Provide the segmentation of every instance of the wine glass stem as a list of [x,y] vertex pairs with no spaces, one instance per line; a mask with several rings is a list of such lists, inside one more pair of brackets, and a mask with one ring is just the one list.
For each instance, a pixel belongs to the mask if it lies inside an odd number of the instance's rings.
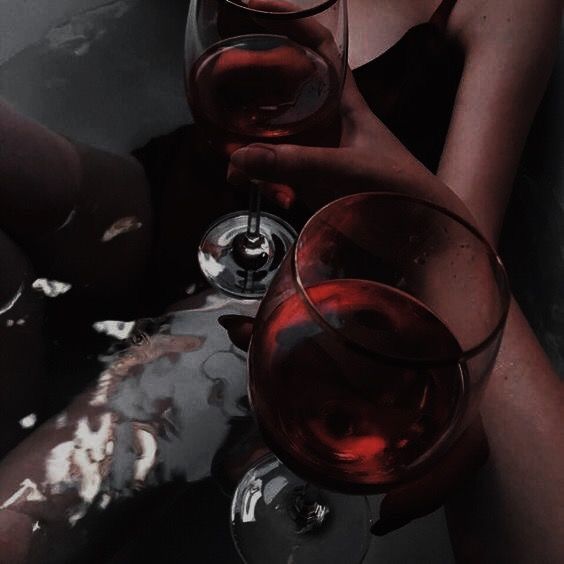
[[249,208],[247,230],[247,236],[250,238],[260,235],[261,211],[261,195],[259,187],[259,182],[255,180],[252,180],[250,190]]
[[273,240],[265,233],[261,233],[261,202],[260,185],[259,181],[251,180],[249,209],[247,216],[247,226],[245,231],[241,231],[233,240],[233,256],[235,263],[246,271],[245,278],[245,288],[247,283],[249,271],[257,271],[268,267],[272,261],[274,256],[274,249]]

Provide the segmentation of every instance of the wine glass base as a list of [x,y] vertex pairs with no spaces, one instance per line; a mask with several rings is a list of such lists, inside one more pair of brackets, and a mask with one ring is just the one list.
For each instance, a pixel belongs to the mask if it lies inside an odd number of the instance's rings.
[[241,557],[248,564],[344,564],[356,564],[362,562],[369,546],[371,515],[367,499],[362,496],[349,496],[319,489],[296,476],[272,454],[261,459],[243,478],[237,488],[232,502],[231,519],[233,539]]
[[280,264],[297,237],[295,230],[287,223],[273,215],[262,212],[261,217],[260,232],[267,242],[266,259],[260,267],[254,268],[250,265],[242,266],[241,255],[237,248],[242,236],[246,233],[248,224],[248,212],[242,211],[224,216],[212,225],[205,234],[199,246],[198,259],[202,272],[209,282],[223,293],[242,299],[260,299],[265,293]]

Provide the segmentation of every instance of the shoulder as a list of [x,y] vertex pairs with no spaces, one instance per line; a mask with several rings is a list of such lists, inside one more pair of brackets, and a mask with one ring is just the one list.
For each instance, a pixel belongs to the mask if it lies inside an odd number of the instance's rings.
[[495,49],[520,51],[526,49],[538,50],[547,49],[553,50],[555,46],[561,24],[563,4],[563,0],[458,0],[449,23],[449,32],[459,40],[467,52],[495,47]]

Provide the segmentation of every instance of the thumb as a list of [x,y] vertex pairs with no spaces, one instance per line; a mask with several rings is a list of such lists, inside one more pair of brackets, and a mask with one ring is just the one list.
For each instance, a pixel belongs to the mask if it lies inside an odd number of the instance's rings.
[[350,172],[351,161],[353,157],[347,149],[341,148],[330,148],[310,147],[291,145],[269,145],[260,143],[247,146],[237,150],[231,156],[232,165],[250,177],[279,184],[286,184],[294,187],[306,184],[310,185],[324,181],[326,184],[328,177],[333,180],[338,179]]

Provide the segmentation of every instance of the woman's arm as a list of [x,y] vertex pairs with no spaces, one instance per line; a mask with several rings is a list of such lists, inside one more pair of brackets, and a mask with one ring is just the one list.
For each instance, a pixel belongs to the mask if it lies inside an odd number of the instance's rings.
[[561,0],[504,0],[496,2],[480,1],[467,2],[459,1],[451,17],[449,30],[463,46],[465,53],[465,65],[452,116],[450,127],[437,176],[457,194],[472,212],[487,235],[495,242],[501,228],[505,210],[527,135],[543,94],[554,63],[562,14]]
[[[562,385],[515,301],[511,308],[501,349],[481,409],[491,451],[490,461],[478,480],[449,503],[447,513],[456,556],[461,562],[557,562],[564,556],[564,541],[559,533],[564,525],[564,399]],[[489,237],[496,241],[502,226],[503,216],[525,140],[551,71],[563,9],[558,1],[511,0],[506,2],[460,3],[460,10],[453,13],[452,25],[466,46],[466,65],[438,175],[466,204]]]

